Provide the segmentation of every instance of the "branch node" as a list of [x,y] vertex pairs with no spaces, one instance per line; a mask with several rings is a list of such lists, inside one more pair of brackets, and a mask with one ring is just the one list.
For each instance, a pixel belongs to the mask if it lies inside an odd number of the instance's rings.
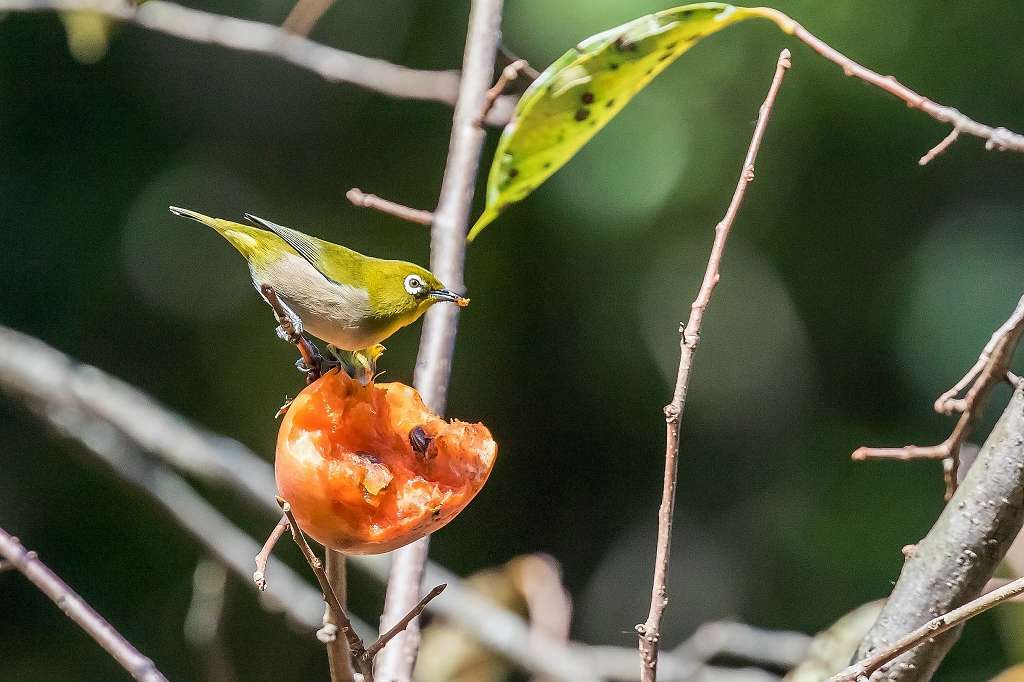
[[528,62],[524,59],[517,59],[503,68],[501,74],[496,82],[491,88],[486,91],[484,103],[476,123],[477,127],[483,127],[485,121],[487,116],[490,112],[498,98],[506,88],[510,82],[516,79],[523,72],[530,68]]

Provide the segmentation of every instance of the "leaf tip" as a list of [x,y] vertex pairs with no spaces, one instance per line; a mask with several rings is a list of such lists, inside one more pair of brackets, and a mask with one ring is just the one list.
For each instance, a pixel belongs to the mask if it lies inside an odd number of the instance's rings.
[[487,207],[471,228],[467,236],[467,242],[473,242],[476,237],[497,217],[498,211],[491,207]]

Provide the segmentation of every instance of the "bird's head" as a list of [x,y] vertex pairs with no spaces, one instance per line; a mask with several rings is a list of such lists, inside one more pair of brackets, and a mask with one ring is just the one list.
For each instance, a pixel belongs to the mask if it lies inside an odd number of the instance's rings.
[[431,272],[417,265],[401,261],[377,261],[371,266],[367,278],[369,286],[371,308],[378,317],[387,318],[397,318],[410,322],[416,319],[436,302],[451,302],[465,308],[470,300],[447,289]]

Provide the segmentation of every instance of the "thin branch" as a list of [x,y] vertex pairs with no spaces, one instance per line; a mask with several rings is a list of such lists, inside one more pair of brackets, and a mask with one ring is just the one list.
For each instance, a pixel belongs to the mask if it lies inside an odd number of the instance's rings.
[[999,588],[981,596],[943,615],[929,621],[898,640],[891,645],[881,649],[830,678],[828,682],[855,682],[862,677],[867,677],[904,653],[910,651],[924,642],[939,635],[1011,598],[1024,593],[1024,578],[1020,578]]
[[523,59],[510,50],[506,45],[499,43],[498,50],[498,57],[497,61],[498,65],[504,64],[505,66],[517,61],[523,61],[524,65],[521,69],[521,73],[531,82],[537,79],[541,75],[539,71],[535,69],[531,66]]
[[282,536],[288,529],[289,524],[287,516],[283,515],[276,525],[263,546],[255,558],[256,569],[253,574],[252,579],[258,590],[262,592],[267,588],[267,564],[274,548]]
[[443,583],[436,586],[429,592],[404,616],[390,629],[379,637],[377,641],[367,647],[364,656],[371,659],[392,639],[404,630],[413,619],[418,617],[432,600],[443,592],[447,585]]
[[[459,91],[455,107],[449,151],[431,232],[431,270],[450,289],[461,293],[464,289],[464,267],[468,221],[485,134],[477,124],[492,77],[500,35],[502,0],[472,0]],[[434,306],[425,316],[414,376],[414,384],[428,408],[437,414],[443,414],[453,359],[459,309],[455,306]],[[393,553],[392,575],[388,582],[384,611],[381,617],[381,630],[386,631],[414,606],[418,599],[430,542],[426,537]],[[378,661],[378,674],[389,682],[409,682],[419,645],[419,627],[414,621],[381,652]]]
[[985,140],[985,147],[989,150],[1024,152],[1024,136],[1002,127],[993,127],[975,121],[954,108],[939,104],[905,86],[892,76],[883,76],[859,64],[830,46],[788,16],[776,10],[765,8],[764,12],[774,20],[784,31],[798,38],[821,56],[839,66],[846,76],[858,78],[904,101],[908,107],[920,110],[939,122],[948,124],[955,130]]
[[946,151],[959,137],[960,131],[958,128],[954,127],[946,137],[945,137],[918,160],[919,165],[924,166],[931,162],[934,158]]
[[485,102],[477,120],[477,125],[481,126],[484,125],[488,115],[493,108],[498,99],[506,89],[510,82],[515,80],[522,73],[531,70],[528,63],[525,59],[517,59],[504,67],[497,81],[485,94]]
[[65,614],[88,634],[105,650],[135,679],[144,682],[167,682],[165,676],[159,672],[152,660],[143,655],[108,622],[87,604],[78,594],[38,559],[35,553],[26,550],[15,537],[0,528],[0,553],[13,567],[19,571],[36,587],[54,602]]
[[700,329],[704,313],[720,276],[721,260],[728,236],[749,184],[754,179],[754,165],[770,116],[775,99],[785,74],[791,64],[789,50],[783,50],[778,59],[773,79],[765,100],[760,109],[758,119],[733,197],[723,219],[715,228],[715,238],[701,287],[692,305],[688,321],[680,333],[680,362],[672,402],[664,408],[666,427],[665,471],[659,518],[657,545],[650,611],[646,622],[635,626],[639,639],[643,682],[655,682],[657,674],[658,652],[663,612],[668,602],[667,582],[678,464],[680,424],[688,389],[693,358],[700,339]]
[[[353,656],[360,664],[360,672],[364,678],[364,682],[373,682],[373,668],[362,656],[365,652],[365,647],[360,637],[355,631],[349,618],[324,570],[323,564],[311,549],[303,533],[296,522],[289,504],[281,498],[277,498],[283,513],[287,518],[292,537],[312,570],[323,592],[324,600],[333,612],[333,617],[346,639]],[[339,679],[339,671],[332,659],[332,679]]]
[[[937,412],[949,414],[954,411],[961,412],[953,431],[941,444],[930,446],[920,446],[910,445],[898,448],[859,447],[851,456],[854,460],[883,459],[909,460],[914,459],[941,459],[944,463],[944,476],[946,484],[946,500],[950,499],[956,488],[958,472],[960,467],[960,450],[980,417],[987,397],[993,387],[1007,377],[1012,356],[1024,328],[1024,296],[1022,296],[1010,317],[994,333],[980,355],[979,359],[963,378],[936,400],[934,407]],[[971,385],[963,399],[955,398],[966,385]]]
[[357,188],[351,188],[345,195],[354,206],[373,209],[399,218],[406,221],[428,226],[433,222],[433,214],[429,211],[409,207],[382,198],[373,194],[368,194]]
[[[196,10],[163,0],[148,0],[137,7],[124,0],[0,0],[0,11],[91,11],[190,41],[215,44],[227,48],[275,57],[312,72],[331,82],[345,82],[395,98],[435,101],[451,105],[456,103],[459,84],[459,73],[452,71],[426,71],[412,69],[323,45],[273,25]],[[492,112],[487,122],[494,125],[503,125],[508,121],[516,98],[506,96]]]
[[333,5],[335,0],[297,0],[295,5],[282,24],[282,29],[300,36],[308,36],[319,20]]
[[[994,332],[980,354],[977,362],[952,388],[939,396],[934,405],[935,411],[942,414],[951,414],[955,412],[963,412],[966,408],[966,399],[957,401],[956,396],[976,378],[983,368],[993,362],[993,358],[999,354],[1007,351],[1005,342],[1009,336],[1020,333],[1022,324],[1024,324],[1024,297],[1021,298],[1013,312],[1003,324]],[[1017,383],[1012,378],[1010,383]],[[1008,376],[1013,376],[1007,371]]]

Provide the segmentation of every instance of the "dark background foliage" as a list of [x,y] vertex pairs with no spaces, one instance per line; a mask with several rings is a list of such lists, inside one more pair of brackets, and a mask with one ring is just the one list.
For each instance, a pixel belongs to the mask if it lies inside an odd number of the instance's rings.
[[[685,317],[781,46],[795,53],[705,326],[685,421],[667,643],[676,643],[704,619],[729,616],[767,627],[815,631],[864,601],[886,596],[901,564],[900,547],[923,536],[943,504],[938,465],[849,462],[856,445],[939,442],[952,423],[931,413],[931,400],[961,375],[1020,294],[1024,247],[1024,160],[965,139],[924,169],[915,161],[947,132],[929,118],[841,73],[771,27],[755,21],[716,35],[683,57],[547,185],[491,226],[470,248],[466,279],[474,304],[462,315],[449,414],[489,424],[502,446],[498,468],[477,502],[432,541],[432,556],[463,574],[536,550],[558,557],[577,605],[574,635],[595,642],[633,645],[632,625],[646,616],[663,451],[663,417],[677,358],[676,323]],[[0,23],[0,320],[136,384],[175,409],[272,457],[277,405],[300,386],[293,350],[275,339],[269,312],[251,289],[242,260],[212,232],[169,215],[168,203],[227,217],[252,212],[376,255],[427,261],[426,231],[347,204],[343,192],[354,185],[424,209],[435,201],[448,142],[450,111],[442,105],[398,101],[337,84],[274,60],[176,40],[131,26],[115,27],[106,55],[93,65],[73,60],[58,16],[9,14]],[[196,678],[202,666],[181,633],[199,548],[149,503],[53,437],[18,405],[0,399],[0,525],[19,535],[174,679]],[[1022,128],[1024,14],[1016,1],[976,3],[778,0],[775,5],[851,56],[985,122]],[[312,34],[319,41],[420,68],[458,68],[467,11],[465,3],[400,0],[360,3],[339,0]],[[110,660],[23,580],[0,575],[0,679],[107,679],[121,675]],[[318,643],[258,609],[251,590],[232,579],[227,610],[229,648],[242,679],[314,679],[326,673]],[[576,2],[514,1],[506,8],[506,45],[541,68],[582,37],[664,6],[648,0]],[[971,623],[941,678],[980,680],[1022,656],[1014,606]],[[278,24],[291,8],[286,0],[207,0],[201,8]],[[388,379],[410,381],[418,327],[393,336],[383,363]],[[354,611],[371,621],[379,611],[382,588],[356,574],[351,593]],[[211,497],[256,536],[270,529],[213,491]],[[988,412],[993,419],[1007,394],[1001,391]]]

